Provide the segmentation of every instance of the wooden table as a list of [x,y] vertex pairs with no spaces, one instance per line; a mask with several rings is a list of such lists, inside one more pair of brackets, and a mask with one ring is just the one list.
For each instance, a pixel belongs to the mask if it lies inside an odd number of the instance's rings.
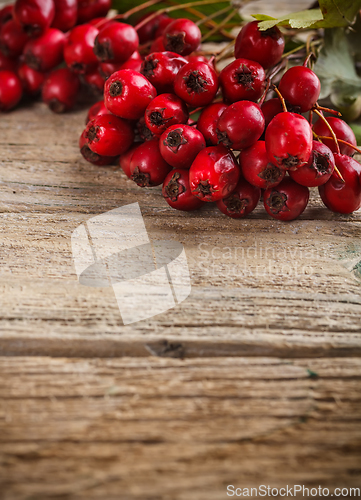
[[[162,198],[160,188],[140,189],[116,167],[96,167],[83,161],[76,142],[84,126],[85,108],[66,115],[54,115],[42,104],[30,104],[0,118],[0,291],[0,454],[1,500],[98,499],[115,500],[216,500],[227,498],[227,484],[239,487],[302,485],[309,487],[360,487],[361,274],[361,212],[345,217],[327,211],[314,192],[309,206],[299,220],[284,224],[269,218],[261,205],[249,218],[237,221],[224,217],[212,204],[190,214],[172,210]],[[90,217],[138,201],[151,240],[173,240],[184,244],[191,275],[192,290],[189,298],[173,309],[152,318],[123,326],[112,288],[91,288],[78,284],[71,253],[71,232]]]

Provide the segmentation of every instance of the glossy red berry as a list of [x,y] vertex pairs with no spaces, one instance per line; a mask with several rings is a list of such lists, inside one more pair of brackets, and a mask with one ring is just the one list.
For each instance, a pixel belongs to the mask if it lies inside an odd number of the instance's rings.
[[221,144],[217,146],[211,146],[204,149],[198,154],[191,166],[189,173],[189,177],[192,194],[204,201],[211,202],[219,200],[229,195],[235,188],[238,182],[240,175],[240,168],[232,152]]
[[166,27],[163,36],[163,43],[166,51],[174,52],[184,56],[189,54],[198,48],[201,40],[201,32],[198,26],[191,20],[185,18],[181,18],[173,21]]
[[265,127],[269,126],[268,125],[275,116],[283,111],[282,105],[280,99],[276,97],[263,102],[261,106],[261,109],[265,119]]
[[249,147],[257,141],[261,136],[264,130],[265,123],[264,118],[259,105],[250,101],[244,100],[233,103],[223,112],[218,121],[217,130],[218,140],[226,146],[236,150],[241,150]]
[[169,93],[161,94],[154,98],[147,107],[145,113],[145,122],[150,131],[159,137],[169,126],[176,124],[183,124],[187,123],[189,115],[187,107],[183,101],[176,95]]
[[92,94],[99,97],[103,95],[104,87],[105,82],[103,76],[100,74],[99,67],[95,67],[95,68],[80,76],[83,84],[87,87]]
[[8,57],[15,58],[21,55],[26,43],[29,39],[26,33],[23,32],[21,28],[15,20],[11,20],[1,26],[0,33],[0,49],[3,54]]
[[25,93],[30,96],[37,96],[40,92],[47,76],[43,73],[35,70],[24,63],[21,63],[17,71],[18,75],[20,79]]
[[109,111],[123,118],[133,120],[138,120],[144,113],[146,108],[157,95],[156,89],[153,86],[144,76],[137,72],[132,70],[119,70],[109,77],[105,83],[104,92],[104,102]]
[[31,37],[37,37],[43,34],[51,25],[55,16],[55,6],[53,0],[16,0],[14,7],[14,19],[22,28],[27,35]]
[[55,15],[51,26],[64,32],[67,32],[75,26],[77,20],[78,10],[77,0],[54,0],[55,10]]
[[189,105],[195,107],[200,107],[208,105],[212,102],[217,92],[219,83],[217,74],[211,64],[195,61],[188,63],[181,68],[175,78],[174,85],[174,92]]
[[263,195],[265,209],[269,215],[276,219],[283,221],[289,221],[298,217],[306,208],[309,198],[309,191],[307,187],[299,185],[299,184],[289,177],[285,177],[276,187],[267,189]]
[[313,141],[312,151],[308,162],[304,165],[296,169],[289,172],[293,180],[302,185],[310,187],[315,187],[326,183],[329,179],[334,171],[335,163],[334,157],[330,149],[324,144],[317,141]]
[[262,95],[265,89],[265,82],[266,76],[263,67],[257,62],[242,58],[233,61],[222,70],[219,77],[224,101],[232,103],[241,100],[257,101]]
[[88,146],[93,152],[103,156],[117,156],[126,152],[132,144],[134,139],[134,133],[130,124],[126,121],[116,116],[109,114],[105,115],[98,115],[88,123],[85,129],[85,136]]
[[19,78],[15,73],[11,71],[4,70],[0,72],[0,111],[7,111],[15,107],[19,102],[22,96],[22,87],[21,82]]
[[131,178],[130,164],[132,157],[133,153],[139,145],[139,143],[132,146],[124,153],[119,157],[119,165],[128,178]]
[[[327,117],[326,119],[329,124],[335,133],[336,137],[349,143],[356,146],[357,144],[356,138],[354,133],[350,126],[346,122],[339,118],[335,117]],[[323,136],[330,137],[330,139],[322,139],[322,142],[328,146],[333,153],[337,153],[337,149],[335,143],[327,126],[320,117],[313,126],[313,131],[319,136]],[[355,150],[351,147],[340,142],[339,144],[340,152],[343,155],[353,156]]]
[[108,114],[110,113],[106,107],[103,100],[100,100],[91,106],[88,112],[86,120],[86,124],[97,116],[103,114]]
[[139,120],[136,125],[136,133],[141,141],[148,141],[157,138],[157,136],[150,131],[145,122],[145,119],[143,115]]
[[261,193],[261,189],[251,184],[242,177],[239,180],[237,185],[230,195],[216,202],[218,209],[224,214],[234,219],[244,218],[255,209],[259,201]]
[[80,87],[80,83],[78,77],[72,71],[67,68],[62,68],[52,71],[46,79],[43,85],[42,92],[42,98],[52,111],[58,113],[62,113],[73,108],[76,102]]
[[7,70],[11,71],[16,72],[17,65],[17,61],[16,59],[5,56],[0,49],[0,70]]
[[287,107],[290,111],[304,113],[310,110],[316,103],[320,95],[321,85],[320,81],[316,74],[309,68],[302,66],[293,66],[286,71],[279,82],[279,90],[286,102]]
[[135,51],[130,58],[119,66],[119,69],[115,70],[128,69],[135,71],[139,72],[141,72],[141,65],[143,60],[138,51]]
[[111,7],[111,0],[78,0],[78,24],[87,23],[93,19],[100,17],[105,17]]
[[182,67],[187,64],[187,60],[178,54],[171,52],[164,51],[162,52],[154,52],[145,57],[144,61],[142,63],[140,72],[152,83],[157,90],[158,93],[169,93],[174,91],[174,80],[177,74]]
[[360,181],[361,165],[355,160],[347,155],[342,155],[335,153],[334,155],[335,163],[345,182],[341,180],[335,171],[327,182],[319,187],[319,193],[323,202],[327,208],[334,212],[345,214],[349,214],[357,210],[361,207],[361,185]]
[[260,31],[258,27],[258,21],[254,21],[245,25],[237,36],[235,46],[235,58],[244,58],[256,61],[261,64],[264,68],[269,68],[277,64],[280,60],[282,56],[285,44],[283,36],[279,29],[276,26],[264,31]]
[[169,205],[173,208],[184,211],[189,211],[199,209],[204,203],[204,202],[192,194],[189,181],[189,170],[177,168],[169,172],[164,181],[162,191],[163,196]]
[[63,32],[54,28],[49,28],[39,37],[30,39],[25,45],[24,50],[25,61],[28,66],[38,71],[45,72],[50,70],[61,63],[63,59],[63,52],[65,44],[65,36]]
[[150,48],[149,53],[158,52],[166,51],[166,50],[163,43],[163,36],[158,36],[153,42]]
[[186,124],[177,124],[169,127],[165,131],[161,136],[159,141],[160,151],[163,157],[172,167],[184,169],[189,169],[195,158],[200,151],[206,147],[204,138],[198,130]]
[[82,24],[72,29],[67,38],[64,49],[64,59],[68,67],[74,72],[83,74],[95,68],[98,64],[98,60],[95,55],[93,50],[96,37],[98,33],[98,29],[90,24]]
[[104,80],[106,80],[114,73],[120,70],[121,69],[134,69],[132,68],[121,68],[122,64],[120,63],[113,63],[103,62],[105,63],[100,63],[99,67],[99,71],[102,76]]
[[264,141],[258,141],[250,147],[240,152],[239,161],[244,178],[253,185],[265,189],[275,187],[282,181],[285,175],[285,170],[278,167],[269,162]]
[[89,162],[95,165],[100,166],[105,166],[114,164],[117,158],[117,157],[102,156],[98,154],[93,152],[89,147],[87,141],[86,135],[86,131],[84,130],[79,140],[79,145],[80,151],[84,159]]
[[158,139],[153,139],[155,140],[148,141],[140,145],[134,150],[130,163],[131,178],[138,186],[143,187],[156,186],[162,184],[167,175],[172,168],[163,158],[160,152]]
[[13,19],[13,6],[11,3],[10,5],[6,5],[2,8],[0,10],[0,27],[7,22],[12,19]]
[[270,162],[284,169],[294,169],[306,164],[309,159],[312,150],[313,138],[311,127],[306,119],[302,116],[298,114],[289,112],[283,112],[276,115],[272,120],[266,129],[265,140],[268,157]]
[[[139,28],[137,28],[138,37],[141,44],[154,40],[156,37],[156,33],[159,27],[160,27],[162,31],[160,34],[161,35],[166,25],[173,21],[166,13],[163,13],[153,17]],[[151,13],[147,13],[140,17],[137,23],[138,25],[142,21],[153,15],[152,11]]]
[[215,103],[210,105],[203,109],[198,119],[197,124],[197,129],[201,132],[204,137],[206,141],[207,146],[217,145],[219,141],[217,134],[217,129],[218,121],[223,112],[227,109],[227,105],[223,103]]
[[123,63],[128,60],[131,55],[138,49],[139,43],[138,35],[135,29],[131,25],[119,22],[112,22],[101,28],[95,40],[94,52],[98,59],[102,62]]

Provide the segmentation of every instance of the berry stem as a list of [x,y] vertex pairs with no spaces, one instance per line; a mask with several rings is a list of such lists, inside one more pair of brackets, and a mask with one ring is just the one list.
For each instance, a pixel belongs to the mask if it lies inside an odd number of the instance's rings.
[[199,26],[209,21],[214,19],[214,18],[226,13],[233,8],[231,5],[230,5],[208,16],[204,16],[195,23],[195,24]]
[[221,30],[228,22],[230,20],[237,14],[237,11],[236,10],[232,10],[224,19],[224,20],[203,36],[201,42],[203,42],[214,34]]
[[342,116],[342,112],[341,114],[339,111],[328,108],[321,106],[317,103],[314,106],[314,108],[319,110],[322,111],[338,116]]
[[337,153],[340,154],[340,150],[337,138],[335,133],[331,126],[323,115],[318,109],[314,107],[313,110],[321,119],[325,124],[329,130],[334,141]]
[[215,58],[215,62],[219,62],[222,58],[228,55],[228,51],[234,46],[235,42],[234,38],[232,41],[228,43],[225,47],[223,47]]
[[287,108],[285,101],[282,95],[276,86],[277,85],[273,85],[273,88],[276,93],[278,96],[281,102],[284,112],[286,112],[288,111]]
[[[357,152],[361,154],[361,149],[354,145],[344,140],[337,138],[338,143],[341,143],[346,145],[352,148]],[[322,139],[320,140],[331,139],[331,137],[327,136],[317,136],[317,138]]]
[[[158,3],[160,3],[164,0],[148,0],[148,1],[133,8],[121,14],[117,14],[117,15],[111,18],[112,20],[121,19],[126,19],[132,15]],[[111,19],[105,18],[96,23],[95,27],[99,29],[102,25],[110,20]]]
[[264,103],[266,96],[269,90],[270,84],[270,78],[267,78],[266,81],[266,86],[262,96],[261,97],[258,103],[260,107]]

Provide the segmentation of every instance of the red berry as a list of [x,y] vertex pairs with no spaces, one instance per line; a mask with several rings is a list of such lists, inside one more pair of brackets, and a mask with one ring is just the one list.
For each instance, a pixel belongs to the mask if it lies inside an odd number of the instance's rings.
[[196,61],[188,63],[181,68],[175,78],[174,85],[174,92],[189,105],[195,107],[199,107],[208,105],[213,101],[218,89],[218,76],[214,69],[210,64]]
[[240,152],[239,161],[243,175],[248,182],[257,187],[265,189],[275,187],[281,182],[285,175],[285,170],[281,169],[269,162],[264,141],[258,141],[250,147]]
[[217,206],[222,213],[232,218],[238,219],[239,218],[243,218],[253,211],[259,202],[261,192],[260,188],[254,186],[241,177],[239,180],[237,185],[231,194],[224,198],[216,202]]
[[82,81],[88,88],[92,94],[99,97],[103,95],[104,87],[104,78],[100,73],[100,69],[101,68],[97,67],[82,75],[81,76]]
[[86,23],[96,18],[101,17],[105,17],[111,7],[111,0],[78,0],[78,24]]
[[309,199],[309,191],[307,187],[299,185],[289,177],[285,177],[276,187],[267,189],[263,196],[265,209],[269,215],[276,219],[284,221],[289,221],[295,219],[305,210]]
[[189,54],[198,48],[201,40],[201,32],[198,26],[190,20],[185,18],[173,20],[165,29],[163,36],[163,43],[166,50],[180,54],[184,56]]
[[110,165],[114,163],[117,157],[102,156],[98,154],[93,152],[88,146],[86,136],[85,137],[86,130],[84,130],[79,140],[79,145],[80,151],[84,159],[89,162],[95,165],[100,166],[105,166]]
[[305,164],[309,159],[312,149],[313,137],[311,128],[307,120],[301,115],[289,112],[283,112],[276,115],[267,127],[265,136],[266,148],[268,156],[270,162],[284,169],[295,169]]
[[52,71],[45,81],[42,90],[42,98],[52,111],[58,113],[62,113],[71,109],[74,108],[80,87],[80,83],[78,77],[67,68],[63,68]]
[[98,29],[90,24],[83,24],[78,26],[77,26],[71,30],[67,38],[64,49],[64,58],[67,65],[71,70],[77,73],[85,73],[97,67],[98,61],[93,51],[95,40],[98,33]]
[[137,32],[131,25],[119,22],[112,22],[101,28],[95,40],[94,52],[98,59],[102,62],[123,63],[128,60],[133,53],[138,49],[139,43]]
[[157,138],[157,136],[150,131],[145,122],[145,119],[143,115],[139,120],[136,125],[136,132],[141,140],[142,141],[148,141]]
[[158,139],[153,139],[155,140],[148,141],[140,145],[134,150],[130,163],[131,178],[138,186],[143,187],[156,186],[162,184],[168,173],[172,168],[163,158],[159,150],[159,143]]
[[233,103],[223,112],[218,121],[217,128],[218,140],[226,146],[236,150],[244,149],[249,147],[257,141],[261,136],[264,130],[265,122],[260,106],[253,102],[244,100]]
[[232,62],[223,69],[220,74],[220,83],[224,100],[231,103],[241,100],[257,101],[262,95],[265,89],[265,72],[262,66],[257,62],[241,58],[243,59],[237,59]]
[[188,110],[184,102],[177,96],[170,93],[161,94],[154,98],[147,107],[145,113],[145,122],[150,131],[159,136],[169,127],[174,124],[187,123],[189,115]]
[[319,186],[327,182],[331,176],[334,170],[335,162],[334,157],[330,149],[324,144],[317,141],[313,141],[313,148],[308,162],[295,170],[289,172],[293,180],[302,185],[310,187],[314,187]]
[[21,82],[18,76],[12,71],[2,70],[0,73],[0,111],[7,111],[15,107],[19,102],[22,96],[22,87]]
[[141,67],[143,59],[141,57],[138,51],[135,51],[129,59],[119,66],[119,69],[115,70],[128,69],[135,71],[139,72],[141,72]]
[[37,37],[41,35],[49,28],[53,21],[55,14],[55,6],[53,0],[16,0],[14,7],[14,19],[22,28],[27,35],[31,37]]
[[282,105],[280,100],[277,96],[276,98],[272,98],[262,103],[261,108],[263,114],[265,119],[265,127],[267,128],[272,119],[279,113],[283,112],[283,110]]
[[77,0],[54,0],[55,10],[55,15],[51,26],[64,32],[67,32],[75,26],[77,19],[78,11],[78,7]]
[[334,212],[345,214],[349,214],[359,209],[361,205],[361,185],[360,181],[361,167],[357,161],[347,155],[342,155],[335,153],[334,155],[335,163],[345,182],[341,180],[335,171],[327,182],[318,188],[322,200],[326,207]]
[[6,70],[16,72],[17,65],[17,61],[14,59],[6,56],[0,51],[0,70]]
[[63,51],[65,43],[65,36],[63,32],[57,29],[50,28],[42,34],[40,37],[31,39],[27,42],[24,48],[25,63],[35,70],[43,72],[48,71],[61,63],[63,59]]
[[160,138],[160,151],[164,159],[173,167],[183,169],[189,169],[192,163],[199,152],[206,147],[204,138],[200,132],[189,125],[181,124],[176,124],[167,128]]
[[121,68],[122,64],[118,63],[112,63],[104,62],[99,64],[99,71],[102,76],[104,80],[106,80],[114,73],[120,70],[121,69],[135,69],[133,68]]
[[116,116],[109,114],[105,115],[98,115],[88,123],[85,129],[85,138],[90,149],[94,152],[102,156],[117,156],[126,152],[132,144],[134,139],[134,133],[130,124],[126,121]]
[[17,72],[22,84],[24,92],[30,96],[37,96],[40,92],[47,76],[43,73],[33,69],[24,63],[19,66],[19,67]]
[[192,194],[204,201],[211,202],[219,200],[229,195],[235,188],[238,182],[240,175],[240,169],[232,152],[221,144],[217,146],[211,146],[204,149],[198,154],[189,171],[189,177]]
[[204,202],[192,194],[189,181],[189,170],[179,168],[169,172],[164,181],[162,191],[164,198],[171,207],[179,210],[188,211],[195,210],[201,207],[204,203]]
[[106,107],[103,100],[100,100],[91,106],[89,110],[87,115],[86,124],[97,116],[103,114],[108,114],[110,113]]
[[153,42],[149,50],[149,53],[166,51],[166,50],[163,43],[163,36],[158,36]]
[[281,79],[279,85],[279,90],[285,100],[290,111],[304,113],[310,110],[315,104],[319,98],[321,87],[320,81],[315,73],[309,68],[302,66],[295,66],[288,69]]
[[130,164],[132,157],[133,153],[136,149],[138,147],[139,143],[131,147],[124,153],[119,157],[119,165],[128,178],[131,178]]
[[210,105],[203,109],[198,119],[197,125],[197,129],[201,132],[204,137],[206,141],[207,146],[216,145],[218,144],[217,127],[218,121],[223,112],[227,109],[227,105],[223,103],[215,103]]
[[11,4],[12,5],[7,5],[0,9],[0,27],[7,22],[12,19],[13,19],[13,5]]
[[0,32],[0,49],[3,54],[8,57],[15,58],[21,55],[25,45],[29,38],[27,34],[23,32],[21,28],[15,20],[10,20],[1,27]]
[[285,43],[283,36],[280,31],[276,26],[264,31],[260,31],[258,27],[258,21],[254,21],[245,25],[237,36],[235,46],[235,58],[244,58],[256,61],[261,64],[264,68],[270,68],[279,62],[283,53]]
[[153,86],[144,76],[137,72],[132,70],[119,70],[109,77],[105,83],[104,92],[104,102],[109,111],[120,117],[132,120],[138,120],[144,113],[146,108],[149,104],[157,95],[156,90]]
[[[339,118],[335,117],[327,117],[326,119],[329,124],[335,133],[336,137],[347,142],[356,146],[357,144],[356,138],[354,133],[350,126],[346,122]],[[337,149],[335,143],[327,126],[320,117],[313,126],[313,131],[319,136],[323,136],[330,137],[330,139],[322,139],[322,142],[328,146],[333,153],[337,153]],[[343,155],[353,156],[355,150],[349,146],[341,143],[339,143],[340,153]]]
[[164,51],[165,52],[153,52],[146,57],[142,63],[140,72],[152,83],[159,93],[166,93],[173,92],[174,81],[175,77],[179,71],[187,62],[185,58],[176,53]]
[[[156,39],[156,33],[159,27],[163,30],[167,24],[173,21],[167,14],[163,13],[158,15],[154,17],[138,29],[137,30],[138,35],[140,44],[143,44],[152,40]],[[142,21],[153,15],[153,11],[145,14],[138,19],[138,24]]]

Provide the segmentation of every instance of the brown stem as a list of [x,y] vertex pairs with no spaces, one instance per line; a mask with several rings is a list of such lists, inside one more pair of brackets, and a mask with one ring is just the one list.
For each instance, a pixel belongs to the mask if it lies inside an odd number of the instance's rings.
[[276,86],[277,85],[273,85],[273,88],[274,90],[277,94],[281,102],[284,112],[286,112],[288,111],[287,108],[285,101],[282,95]]
[[338,116],[342,116],[342,115],[339,111],[328,108],[321,106],[317,103],[316,103],[313,108]]
[[230,48],[232,48],[235,43],[235,40],[233,40],[227,44],[218,54],[215,59],[216,62],[220,61],[227,53]]
[[313,109],[313,110],[321,119],[325,124],[329,130],[334,141],[336,147],[336,151],[339,155],[340,154],[340,150],[337,138],[334,131],[331,126],[323,115],[318,109],[314,108]]
[[218,31],[220,31],[227,23],[233,17],[237,14],[237,11],[236,10],[232,10],[226,17],[224,20],[211,30],[208,32],[203,36],[201,41],[203,42],[214,34]]
[[[352,148],[357,152],[361,154],[361,149],[354,145],[344,140],[337,138],[338,143],[344,144]],[[323,140],[328,139],[332,139],[332,137],[326,136],[317,136],[318,138]]]
[[266,80],[266,87],[258,103],[259,107],[260,105],[261,107],[264,102],[267,94],[269,90],[270,84],[270,80],[268,77]]
[[233,8],[231,5],[229,5],[223,9],[211,14],[212,15],[207,16],[203,16],[200,20],[195,23],[196,24],[199,26],[209,21],[214,19],[214,18],[226,13]]

